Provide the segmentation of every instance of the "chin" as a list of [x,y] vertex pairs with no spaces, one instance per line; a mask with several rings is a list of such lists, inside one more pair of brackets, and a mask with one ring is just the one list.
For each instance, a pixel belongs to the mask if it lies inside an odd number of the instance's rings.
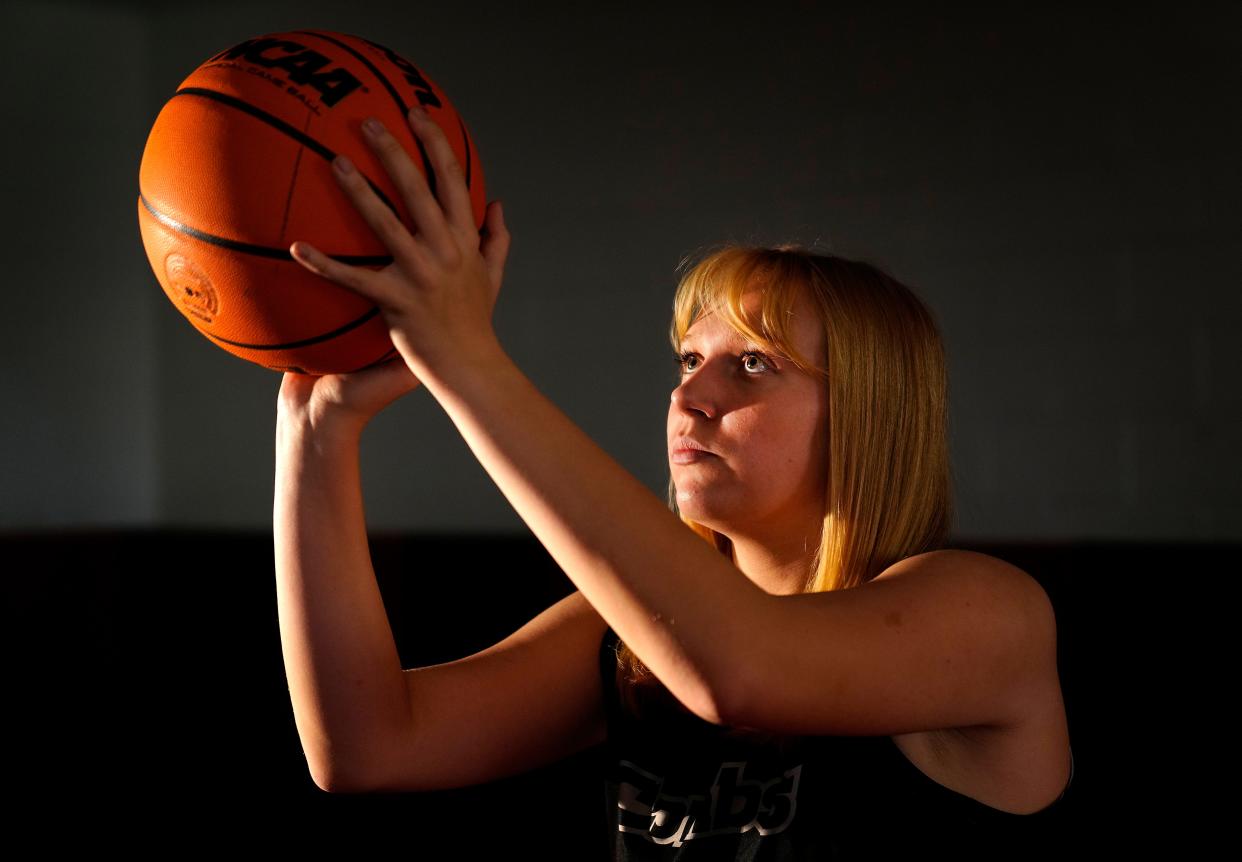
[[718,510],[714,510],[711,506],[705,505],[701,498],[693,497],[682,499],[679,494],[676,500],[680,515],[719,532],[726,532],[729,526],[728,521]]

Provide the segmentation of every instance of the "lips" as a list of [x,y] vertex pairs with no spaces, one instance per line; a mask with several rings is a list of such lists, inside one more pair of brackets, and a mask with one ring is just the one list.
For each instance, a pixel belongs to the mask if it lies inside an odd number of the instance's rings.
[[686,451],[695,451],[711,455],[716,454],[694,439],[687,436],[679,436],[673,440],[670,446],[670,453],[676,453]]

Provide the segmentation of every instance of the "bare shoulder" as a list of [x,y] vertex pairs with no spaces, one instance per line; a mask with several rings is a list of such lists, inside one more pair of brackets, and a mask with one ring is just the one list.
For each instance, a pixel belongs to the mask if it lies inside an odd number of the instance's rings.
[[1045,664],[1043,670],[1055,676],[1056,648],[1056,627],[1055,612],[1049,595],[1040,582],[1032,575],[1023,569],[1003,559],[987,554],[970,550],[946,549],[946,553],[951,554],[964,565],[975,567],[987,577],[994,578],[997,584],[1013,590],[1021,600],[1021,605],[1032,624],[1030,631],[1032,636],[1037,639],[1033,646],[1039,647]]
[[972,550],[946,548],[915,554],[890,566],[877,576],[874,580],[916,573],[930,575],[940,574],[982,580],[995,590],[1013,597],[1035,625],[1031,633],[1050,640],[1050,645],[1055,651],[1055,616],[1052,604],[1047,592],[1035,577],[1021,568],[996,556]]
[[1069,781],[1072,765],[1067,722],[1056,658],[1056,621],[1050,598],[1040,583],[1026,571],[1002,559],[980,552],[958,549],[943,549],[909,557],[882,573],[890,577],[904,573],[953,572],[981,578],[1012,597],[1024,618],[1024,632],[1029,644],[1019,715],[1007,726],[974,726],[894,736],[894,741],[912,763],[936,782],[1003,811],[1025,814],[1042,810],[1057,799]]
[[902,573],[913,568],[930,571],[944,569],[966,570],[985,573],[1013,581],[1029,581],[1038,586],[1038,581],[1024,570],[1003,559],[983,552],[965,549],[943,548],[912,555],[888,567],[879,577],[889,576]]
[[[1054,715],[1063,712],[1057,660],[1057,632],[1054,608],[1047,592],[1036,578],[1021,568],[995,556],[970,550],[943,549],[916,556],[924,558],[923,569],[929,572],[952,571],[959,575],[981,580],[988,588],[1007,599],[1002,605],[1013,615],[1015,631],[1021,635],[1021,660],[1014,666],[1018,708],[1006,728],[988,727],[989,731],[1008,731],[1029,730],[1033,722],[1055,720]],[[969,730],[982,733],[982,728]]]

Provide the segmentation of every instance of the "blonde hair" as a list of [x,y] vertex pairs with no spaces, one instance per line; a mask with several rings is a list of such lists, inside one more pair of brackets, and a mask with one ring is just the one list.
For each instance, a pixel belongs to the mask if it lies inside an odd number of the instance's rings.
[[[828,393],[828,474],[822,534],[803,592],[847,589],[865,583],[892,564],[914,554],[943,547],[952,526],[952,482],[947,435],[948,381],[943,345],[934,316],[913,291],[876,265],[786,244],[770,248],[728,244],[711,249],[681,277],[675,293],[670,339],[676,353],[688,329],[702,315],[715,313],[734,330],[820,380]],[[623,700],[636,715],[659,703],[687,714],[624,642],[617,642],[617,684]],[[823,369],[797,351],[787,318],[798,294],[808,297],[827,338],[827,367]],[[671,476],[668,491],[668,505],[693,532],[733,560],[731,539],[679,513]],[[753,290],[762,292],[758,319],[747,319],[741,298]],[[688,256],[677,267],[684,270],[692,261]]]

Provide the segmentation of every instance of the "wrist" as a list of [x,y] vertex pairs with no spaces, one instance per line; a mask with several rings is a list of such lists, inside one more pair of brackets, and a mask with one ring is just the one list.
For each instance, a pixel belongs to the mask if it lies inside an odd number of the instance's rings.
[[344,446],[357,446],[368,420],[339,410],[308,407],[295,410],[280,409],[277,413],[277,445],[310,446],[321,452]]
[[423,356],[407,360],[411,368],[433,396],[440,398],[442,394],[447,394],[473,376],[489,374],[492,369],[512,361],[493,333],[468,343],[458,342],[438,352],[427,351]]

